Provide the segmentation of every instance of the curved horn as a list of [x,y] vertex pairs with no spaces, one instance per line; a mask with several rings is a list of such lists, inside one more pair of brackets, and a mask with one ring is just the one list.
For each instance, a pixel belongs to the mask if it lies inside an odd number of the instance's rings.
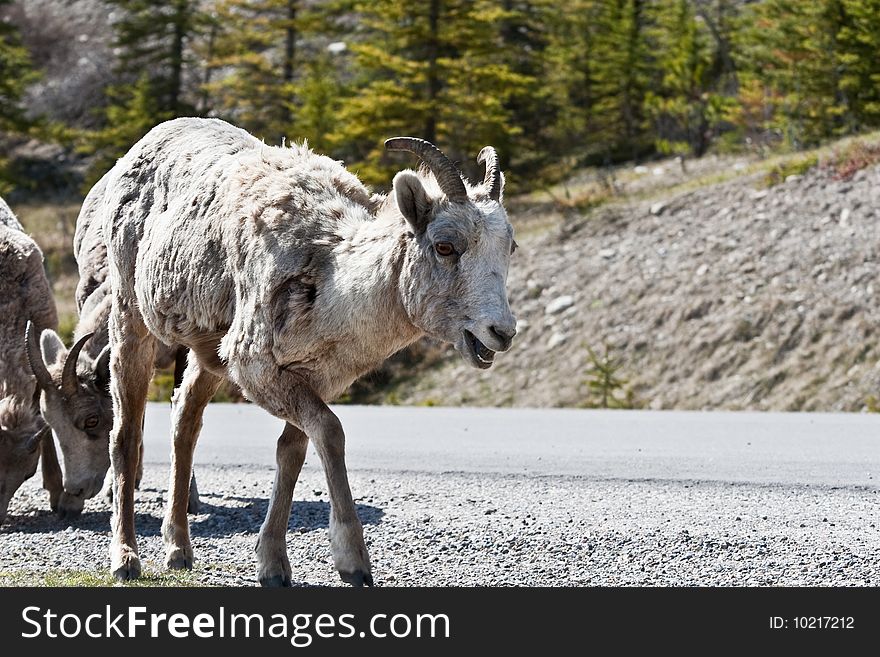
[[392,151],[406,151],[415,154],[427,165],[434,175],[441,189],[451,201],[462,201],[468,199],[466,187],[456,166],[435,146],[429,142],[419,138],[411,137],[395,137],[385,141],[385,149]]
[[72,396],[77,390],[77,384],[76,369],[79,354],[84,345],[94,334],[93,332],[83,336],[73,345],[68,353],[62,372],[61,389],[62,394],[66,397]]
[[45,425],[26,441],[25,449],[30,452],[35,451],[39,446],[42,440],[50,429],[49,425]]
[[36,333],[36,329],[32,322],[28,321],[26,329],[26,354],[28,362],[40,388],[46,389],[54,385],[51,376],[48,371],[43,360]]
[[491,146],[486,146],[480,152],[477,158],[478,163],[485,164],[485,174],[483,183],[491,200],[499,201],[502,188],[502,175],[498,163],[497,151]]

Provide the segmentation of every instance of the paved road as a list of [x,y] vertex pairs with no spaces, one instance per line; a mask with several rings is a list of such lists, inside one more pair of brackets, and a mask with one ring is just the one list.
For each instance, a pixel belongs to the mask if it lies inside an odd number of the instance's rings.
[[[872,486],[880,483],[880,415],[771,413],[610,411],[547,409],[482,409],[338,406],[334,408],[346,430],[349,469],[360,470],[550,475],[632,479],[661,479],[845,486]],[[207,411],[196,464],[242,464],[274,466],[274,440],[280,433],[283,423],[252,405],[212,405]],[[169,413],[166,405],[151,404],[147,416],[146,454],[148,462],[166,462],[169,445]],[[318,462],[312,451],[311,463]]]
[[[880,585],[880,416],[858,415],[455,409],[337,406],[346,431],[350,476],[378,585]],[[190,518],[197,563],[191,582],[255,585],[253,547],[266,507],[274,471],[274,443],[282,424],[254,406],[211,405],[195,459],[204,512]],[[12,500],[9,523],[0,530],[0,583],[28,581],[59,569],[104,573],[108,546],[109,510],[104,499],[88,500],[84,516],[66,529],[45,510],[45,498],[35,477]],[[328,496],[318,458],[311,451],[296,490],[287,543],[296,582],[312,585],[338,584],[328,551]],[[139,546],[147,574],[155,576],[164,570],[160,528],[167,485],[169,442],[167,405],[150,405],[146,419],[146,472],[137,500]]]

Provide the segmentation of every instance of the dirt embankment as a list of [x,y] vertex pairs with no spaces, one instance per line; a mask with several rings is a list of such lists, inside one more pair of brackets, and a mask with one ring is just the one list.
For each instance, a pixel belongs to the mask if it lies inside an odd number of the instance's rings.
[[767,189],[764,174],[746,175],[731,181],[645,201],[607,205],[584,216],[570,219],[539,235],[522,237],[510,273],[511,304],[521,323],[514,348],[485,373],[471,370],[451,351],[433,359],[433,364],[399,373],[381,392],[384,402],[454,405],[576,406],[590,401],[583,382],[589,367],[588,346],[601,352],[605,344],[623,363],[618,375],[628,380],[636,404],[657,409],[865,410],[880,396],[880,352],[877,345],[880,316],[878,269],[880,262],[880,166],[870,166],[844,181],[833,168],[819,167]]

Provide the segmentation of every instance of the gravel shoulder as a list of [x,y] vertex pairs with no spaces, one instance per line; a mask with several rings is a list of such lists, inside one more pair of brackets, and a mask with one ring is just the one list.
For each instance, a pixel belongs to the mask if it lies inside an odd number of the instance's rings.
[[[460,473],[397,473],[361,471],[352,473],[352,482],[378,585],[429,586],[738,585],[877,585],[880,581],[880,505],[876,488],[809,485],[766,485],[678,480],[639,480]],[[200,467],[198,475],[205,513],[191,517],[196,569],[188,576],[163,581],[160,529],[166,485],[166,468],[149,465],[137,500],[139,541],[148,581],[162,585],[256,585],[253,547],[266,507],[273,471],[264,467]],[[0,584],[67,583],[64,578],[45,579],[58,570],[66,571],[75,583],[103,584],[109,543],[109,506],[102,500],[91,500],[81,521],[63,530],[45,510],[44,494],[31,479],[13,500],[10,523],[0,531]],[[302,585],[339,585],[329,554],[327,527],[329,509],[323,475],[312,463],[302,473],[289,526],[288,545],[295,581]]]

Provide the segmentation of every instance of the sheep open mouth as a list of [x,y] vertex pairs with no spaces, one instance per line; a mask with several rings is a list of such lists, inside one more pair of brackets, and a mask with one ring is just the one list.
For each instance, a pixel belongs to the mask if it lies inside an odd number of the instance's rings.
[[482,368],[490,368],[494,360],[495,352],[484,345],[474,334],[466,329],[464,332],[467,345],[477,365]]

